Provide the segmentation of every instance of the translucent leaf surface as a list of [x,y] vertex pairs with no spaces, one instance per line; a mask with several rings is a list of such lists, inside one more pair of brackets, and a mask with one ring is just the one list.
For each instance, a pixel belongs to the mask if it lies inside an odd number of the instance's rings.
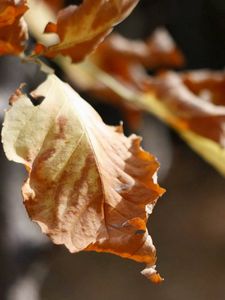
[[156,172],[158,168],[158,164],[155,158],[140,147],[140,138],[135,135],[125,137],[120,127],[106,126],[92,107],[75,93],[70,86],[62,82],[56,76],[52,75],[32,94],[45,97],[40,105],[34,106],[27,96],[17,92],[12,99],[12,106],[6,114],[2,136],[5,152],[9,160],[25,164],[29,176],[22,189],[25,206],[32,220],[38,223],[44,233],[48,234],[55,244],[63,244],[72,252],[77,252],[83,250],[94,250],[100,252],[109,252],[147,264],[143,274],[155,282],[162,281],[154,268],[156,260],[155,249],[146,227],[147,217],[151,213],[158,197],[165,191],[156,184]]

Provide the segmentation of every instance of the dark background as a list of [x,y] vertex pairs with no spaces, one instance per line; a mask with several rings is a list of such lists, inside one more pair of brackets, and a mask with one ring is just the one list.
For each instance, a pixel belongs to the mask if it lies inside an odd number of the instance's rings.
[[[0,213],[1,230],[0,241],[0,300],[104,300],[133,300],[144,299],[167,300],[198,300],[225,299],[225,181],[215,170],[194,153],[168,128],[151,116],[145,115],[138,131],[144,138],[144,148],[154,153],[161,163],[160,184],[167,189],[167,193],[159,201],[149,220],[149,230],[157,249],[158,259],[157,268],[165,279],[164,283],[158,286],[151,284],[139,273],[144,267],[134,262],[107,254],[88,253],[70,254],[64,247],[52,245],[40,232],[38,227],[30,221],[23,207],[20,191],[25,175],[22,167],[7,161],[1,148],[0,160],[1,164]],[[186,69],[212,68],[222,70],[225,64],[225,0],[219,0],[153,0],[141,0],[137,8],[117,29],[126,36],[132,38],[146,38],[157,26],[166,26],[186,57]],[[43,77],[36,66],[21,64],[18,59],[10,57],[1,57],[0,62],[0,84],[1,110],[7,106],[7,98],[20,83],[25,81],[32,90]],[[122,117],[117,108],[97,103],[91,101],[107,123],[118,124]]]

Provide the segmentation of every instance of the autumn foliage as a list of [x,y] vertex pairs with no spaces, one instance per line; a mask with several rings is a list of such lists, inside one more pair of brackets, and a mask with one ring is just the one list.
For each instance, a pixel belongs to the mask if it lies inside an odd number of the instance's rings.
[[128,138],[123,135],[122,127],[111,127],[104,124],[98,114],[66,84],[52,75],[32,94],[45,97],[44,101],[38,106],[34,106],[26,95],[13,96],[13,106],[6,114],[3,132],[4,149],[9,159],[25,164],[26,168],[29,172],[29,177],[23,187],[22,191],[24,199],[24,203],[31,218],[40,225],[43,232],[49,235],[56,244],[64,244],[72,252],[77,252],[83,250],[92,250],[109,252],[141,262],[146,263],[148,269],[144,271],[146,276],[155,280],[155,250],[146,228],[147,214],[151,212],[158,197],[164,192],[154,181],[153,176],[158,168],[158,164],[153,156],[144,151],[140,147],[140,138],[134,135]]
[[[157,172],[159,165],[155,157],[140,147],[141,138],[134,134],[128,137],[124,135],[122,125],[115,127],[106,125],[94,109],[67,84],[54,75],[48,75],[46,80],[32,93],[32,99],[19,88],[10,99],[11,108],[6,112],[2,136],[3,147],[8,159],[25,165],[29,176],[22,188],[24,203],[29,215],[51,239],[55,244],[64,244],[71,252],[86,251],[108,252],[143,263],[147,266],[142,272],[147,278],[157,283],[163,281],[155,269],[156,257],[155,248],[146,226],[147,221],[158,199],[165,192],[157,183]],[[174,72],[167,69],[182,67],[185,62],[184,57],[167,31],[163,28],[157,29],[147,40],[129,40],[117,34],[109,35],[115,26],[127,17],[138,3],[138,0],[85,0],[78,6],[74,5],[63,8],[63,1],[32,0],[28,1],[5,0],[0,2],[0,55],[12,54],[31,60],[35,63],[42,57],[54,60],[62,69],[71,83],[79,90],[91,93],[104,101],[110,101],[121,108],[132,129],[137,127],[143,110],[155,115],[178,132],[189,144],[195,150],[223,174],[225,174],[225,166],[219,162],[225,158],[225,108],[220,96],[224,91],[224,73],[207,71],[185,72]],[[28,48],[28,29],[36,40],[33,49]],[[148,70],[154,71],[155,75],[149,75]],[[34,102],[41,97],[41,104]],[[38,27],[43,28],[43,32],[39,31]]]
[[23,51],[25,46],[25,42],[27,38],[27,26],[22,17],[25,12],[26,12],[28,8],[23,0],[18,2],[18,4],[15,4],[14,1],[7,0],[3,1],[0,1],[0,55],[7,54],[18,54]]

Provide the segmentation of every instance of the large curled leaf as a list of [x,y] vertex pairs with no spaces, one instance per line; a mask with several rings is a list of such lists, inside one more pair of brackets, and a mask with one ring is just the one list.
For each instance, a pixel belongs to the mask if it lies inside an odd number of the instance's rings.
[[22,190],[26,208],[32,220],[38,223],[44,233],[48,234],[55,244],[64,244],[72,252],[77,252],[83,250],[91,250],[108,252],[140,262],[146,263],[146,268],[142,273],[153,281],[158,283],[161,279],[154,269],[156,259],[154,246],[146,228],[147,216],[152,210],[158,198],[164,191],[155,182],[155,174],[158,168],[158,164],[154,157],[140,148],[140,138],[133,134],[128,138],[123,135],[121,126],[117,127],[105,125],[93,108],[76,94],[69,85],[62,82],[55,75],[51,75],[33,94],[46,97],[40,105],[34,106],[27,96],[17,92],[12,99],[13,106],[6,114],[2,136],[5,153],[9,159],[24,164],[29,172],[29,176]]
[[45,33],[56,33],[58,36],[60,41],[48,47],[46,47],[40,44],[36,46],[36,51],[38,54],[42,54],[48,57],[54,57],[60,54],[70,56],[75,63],[84,59],[86,55],[93,51],[112,30],[113,26],[119,23],[126,18],[137,4],[140,0],[84,0],[79,6],[73,5],[61,10],[58,15],[56,24],[50,22],[45,29]]
[[21,16],[25,13],[27,9],[26,2],[23,0],[18,1],[12,0],[1,0],[0,3],[0,55],[7,54],[18,54],[24,50],[24,45],[27,38],[27,28],[25,23]]

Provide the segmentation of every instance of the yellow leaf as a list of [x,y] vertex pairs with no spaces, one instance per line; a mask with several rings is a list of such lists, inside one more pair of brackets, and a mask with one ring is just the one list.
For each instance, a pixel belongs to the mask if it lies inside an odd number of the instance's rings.
[[147,217],[151,213],[158,197],[165,191],[156,184],[156,172],[158,168],[158,164],[155,158],[140,147],[140,138],[135,135],[125,137],[120,126],[116,127],[105,125],[100,117],[89,104],[82,99],[70,86],[61,81],[55,75],[49,75],[48,79],[32,94],[36,96],[44,96],[44,101],[35,107],[27,96],[18,92],[13,97],[13,105],[6,114],[2,136],[5,152],[9,160],[25,164],[29,176],[22,189],[25,206],[32,220],[39,224],[43,232],[50,236],[54,243],[63,244],[72,252],[77,252],[83,250],[94,250],[100,252],[108,252],[143,263],[147,265],[142,273],[156,283],[161,280],[154,267],[156,262],[155,249],[146,227]]

